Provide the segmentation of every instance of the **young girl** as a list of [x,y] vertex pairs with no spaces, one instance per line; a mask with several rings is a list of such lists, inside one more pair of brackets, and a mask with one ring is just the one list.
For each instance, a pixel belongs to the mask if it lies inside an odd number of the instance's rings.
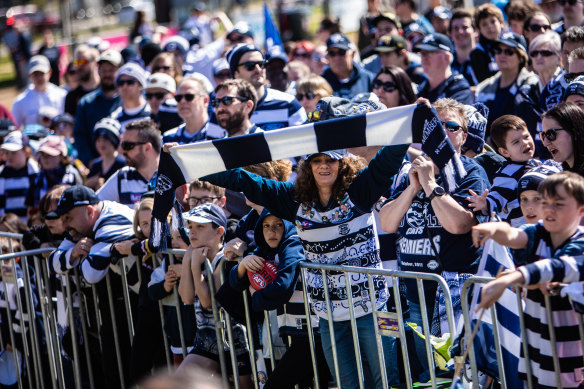
[[[178,285],[181,277],[183,256],[174,255],[174,264],[170,264],[170,257],[164,256],[160,265],[153,271],[148,287],[149,297],[155,301],[161,300],[163,306],[164,328],[166,335],[170,342],[170,349],[172,353],[175,369],[183,362],[182,344],[184,342],[187,352],[191,351],[193,347],[196,325],[194,306],[191,304],[184,304],[176,299],[178,296],[173,293],[174,287]],[[180,250],[186,250],[188,247],[188,236],[185,231],[174,230],[171,234],[171,245],[173,249]],[[180,307],[184,340],[181,342],[177,310],[177,306]]]
[[99,189],[107,179],[119,169],[126,166],[125,159],[119,155],[117,149],[120,143],[120,125],[117,120],[110,118],[104,118],[96,123],[93,132],[93,139],[96,149],[100,156],[90,162],[90,169],[86,185],[95,190]]

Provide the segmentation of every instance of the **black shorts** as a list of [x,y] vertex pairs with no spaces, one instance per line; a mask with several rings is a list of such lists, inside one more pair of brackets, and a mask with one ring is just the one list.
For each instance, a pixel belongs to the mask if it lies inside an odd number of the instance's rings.
[[[214,329],[199,329],[196,334],[193,349],[187,354],[199,355],[210,359],[218,363],[220,363],[218,351],[218,346]],[[249,353],[240,353],[236,355],[238,371],[239,375],[249,375],[252,373],[251,364]],[[231,361],[231,355],[229,350],[225,350],[225,355],[227,367],[229,373],[233,372]]]

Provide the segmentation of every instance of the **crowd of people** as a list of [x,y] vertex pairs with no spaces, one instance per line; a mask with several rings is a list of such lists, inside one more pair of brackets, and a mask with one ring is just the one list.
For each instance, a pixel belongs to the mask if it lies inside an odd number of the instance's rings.
[[[212,308],[214,299],[231,315],[231,356],[235,356],[240,387],[252,388],[252,367],[250,337],[257,349],[267,348],[264,311],[272,311],[278,327],[274,342],[283,349],[263,388],[313,387],[314,374],[307,327],[315,333],[314,357],[321,389],[334,380],[339,388],[374,388],[405,383],[401,360],[408,357],[415,381],[425,383],[432,377],[424,341],[416,336],[408,355],[400,355],[398,338],[384,335],[377,340],[373,311],[396,312],[396,301],[402,299],[404,319],[421,329],[427,316],[433,336],[443,334],[444,294],[433,282],[423,281],[423,295],[412,278],[392,289],[391,278],[353,274],[348,292],[343,273],[309,270],[301,275],[299,262],[440,274],[459,293],[465,280],[475,274],[484,243],[489,239],[511,248],[517,270],[507,272],[484,287],[480,307],[490,307],[508,286],[518,284],[530,288],[524,298],[529,351],[513,369],[526,380],[525,358],[530,359],[534,388],[556,388],[544,299],[550,295],[556,328],[563,388],[582,387],[583,352],[576,326],[579,313],[557,291],[557,284],[584,280],[584,43],[584,4],[576,0],[509,1],[503,8],[487,2],[471,10],[448,8],[433,0],[422,15],[415,0],[397,0],[386,10],[381,1],[369,0],[367,14],[361,18],[358,42],[351,41],[337,18],[323,18],[315,38],[262,49],[247,22],[232,23],[224,13],[208,14],[203,3],[196,5],[180,33],[163,39],[139,13],[128,46],[119,52],[97,37],[76,45],[61,83],[53,35],[47,32],[37,53],[24,55],[22,46],[31,47],[17,26],[11,25],[4,38],[11,51],[22,91],[9,109],[0,106],[0,231],[24,234],[21,247],[2,236],[2,251],[51,247],[54,251],[46,255],[57,300],[57,318],[65,366],[71,366],[73,341],[94,368],[95,388],[138,383],[166,364],[167,345],[178,373],[187,375],[195,366],[220,376],[219,354],[224,347]],[[414,104],[430,106],[465,174],[452,185],[423,150],[426,133],[419,144],[351,147],[258,164],[204,176],[176,190],[179,213],[173,212],[167,247],[182,251],[173,256],[157,249],[150,240],[160,159],[175,146],[254,134]],[[89,337],[78,336],[79,320],[70,321],[63,295],[68,278],[85,297]],[[249,294],[255,330],[247,333],[240,292]],[[357,335],[364,371],[358,371],[352,335]],[[273,283],[258,286],[255,275],[273,271]],[[9,340],[6,313],[1,310],[2,340]],[[303,284],[309,292],[311,319],[305,316]],[[0,298],[13,309],[13,320],[22,320],[11,297]],[[456,323],[462,320],[460,299],[452,301]],[[95,301],[114,304],[96,315]],[[9,347],[22,350],[25,345],[18,341]],[[17,263],[17,278],[26,275]]]

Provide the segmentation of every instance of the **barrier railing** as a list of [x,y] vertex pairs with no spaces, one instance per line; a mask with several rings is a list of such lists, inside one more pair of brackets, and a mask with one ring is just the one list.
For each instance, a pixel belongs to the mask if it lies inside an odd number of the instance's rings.
[[[126,356],[128,352],[125,343],[133,334],[133,306],[125,266],[119,281],[107,273],[101,285],[86,285],[76,268],[66,274],[58,275],[49,270],[50,263],[41,257],[54,250],[49,248],[0,255],[2,279],[9,339],[0,338],[2,349],[9,343],[15,350],[13,357],[15,366],[21,366],[22,374],[17,374],[17,387],[97,388],[104,379],[100,368],[95,363],[93,345],[102,357],[113,356],[120,387],[125,388],[129,382]],[[415,280],[419,295],[424,296],[424,281],[434,282],[441,288],[445,298],[448,327],[452,338],[455,332],[455,320],[449,287],[441,276],[433,274],[370,269],[356,267],[325,265],[304,262],[299,265],[301,270],[301,281],[307,279],[306,272],[311,271],[319,274],[325,281],[331,272],[345,275],[346,287],[350,289],[351,274],[363,274],[367,277],[369,297],[375,299],[373,277],[381,276],[392,280],[392,295],[397,321],[397,338],[401,339],[402,363],[407,388],[413,388],[412,368],[408,356],[413,354],[406,343],[406,321],[403,316],[405,309],[400,298],[399,282],[408,279]],[[231,325],[233,318],[215,299],[215,283],[209,283],[222,378],[225,386],[241,387],[237,378],[230,382],[227,356],[229,352],[231,373],[235,377],[239,376],[234,336]],[[243,293],[248,345],[254,388],[260,388],[258,358],[264,358],[252,334],[256,331],[252,319],[252,310],[248,295]],[[317,338],[312,326],[311,298],[306,283],[302,282],[304,305],[315,387],[319,389],[319,369],[316,353]],[[360,387],[364,387],[365,370],[361,356],[355,313],[351,310],[349,319]],[[64,335],[57,322],[60,314],[52,279],[61,276],[63,283],[60,297],[64,302],[70,347],[63,347]],[[473,277],[464,284],[461,297],[467,337],[472,332],[469,311],[468,291],[474,284],[488,282],[490,278]],[[181,314],[182,303],[175,285],[170,296],[175,304],[183,358],[187,353],[190,340],[186,339]],[[264,327],[268,332],[263,347],[269,350],[269,363],[273,370],[278,364],[269,313],[264,311]],[[327,314],[332,346],[333,376],[340,383],[339,357],[334,340],[334,319],[329,308]],[[546,298],[557,387],[561,389],[560,368],[553,328],[553,316]],[[435,369],[434,352],[430,336],[425,336],[424,342],[432,387],[437,387],[438,383]],[[385,366],[395,361],[386,361],[383,343],[379,341],[376,346],[384,387],[390,387]],[[420,299],[423,334],[430,335],[430,319],[424,299]],[[164,331],[164,317],[162,313],[162,302],[158,302],[160,308],[167,365],[170,370],[173,364],[169,342]],[[506,388],[505,369],[501,348],[497,346],[496,351],[501,386]],[[469,358],[472,376],[468,378],[474,388],[478,387],[478,368],[472,351]],[[175,256],[184,254],[185,250],[168,250],[163,253],[169,264],[176,263]],[[372,304],[374,323],[382,322],[385,315]],[[326,280],[323,284],[325,303],[330,307],[329,286]],[[519,308],[522,337],[526,334],[522,310]],[[498,327],[493,325],[495,344],[500,345]],[[374,328],[376,340],[385,335],[376,324]],[[527,362],[528,387],[532,387],[530,366]],[[210,261],[206,261],[207,274],[213,274]],[[353,306],[352,295],[347,293],[348,306]],[[122,290],[113,288],[112,282],[120,283]],[[497,311],[491,310],[493,320],[497,323]],[[114,354],[105,352],[113,342]],[[580,340],[584,331],[580,316]],[[19,239],[19,235],[9,236],[1,235],[8,238]],[[111,326],[111,334],[102,331]],[[518,293],[517,302],[521,305],[521,297]],[[7,296],[13,295],[12,305]],[[40,320],[43,326],[35,325]],[[224,260],[218,266],[226,265]],[[528,342],[523,339],[525,348]],[[103,287],[105,292],[97,291]]]

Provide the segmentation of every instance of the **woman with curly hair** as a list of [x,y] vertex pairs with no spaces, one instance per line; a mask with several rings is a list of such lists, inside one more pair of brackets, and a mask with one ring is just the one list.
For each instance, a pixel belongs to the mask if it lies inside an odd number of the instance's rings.
[[[347,156],[344,152],[336,151],[312,154],[299,164],[296,183],[282,182],[266,179],[241,169],[234,169],[200,178],[216,185],[243,192],[250,201],[265,207],[275,216],[295,223],[302,243],[306,259],[317,264],[346,265],[375,269],[382,269],[378,242],[372,208],[382,194],[389,190],[392,175],[396,174],[407,149],[407,145],[383,147],[366,168],[362,159]],[[352,308],[349,304],[344,274],[333,272],[327,273],[327,279],[323,280],[320,271],[308,270],[306,280],[311,296],[313,310],[319,316],[322,344],[329,367],[335,377],[331,336],[329,329],[329,309],[332,317],[340,381],[339,388],[359,388],[359,382],[351,329],[350,310],[354,312],[362,360],[365,365],[367,387],[381,388],[383,369],[387,371],[389,384],[398,383],[395,343],[382,336],[386,366],[380,366],[372,312],[373,307],[382,311],[388,298],[385,277],[373,276],[375,295],[373,301],[369,294],[369,284],[365,274],[353,273],[350,280],[352,292]],[[330,306],[326,306],[324,288],[324,282],[329,286]]]

